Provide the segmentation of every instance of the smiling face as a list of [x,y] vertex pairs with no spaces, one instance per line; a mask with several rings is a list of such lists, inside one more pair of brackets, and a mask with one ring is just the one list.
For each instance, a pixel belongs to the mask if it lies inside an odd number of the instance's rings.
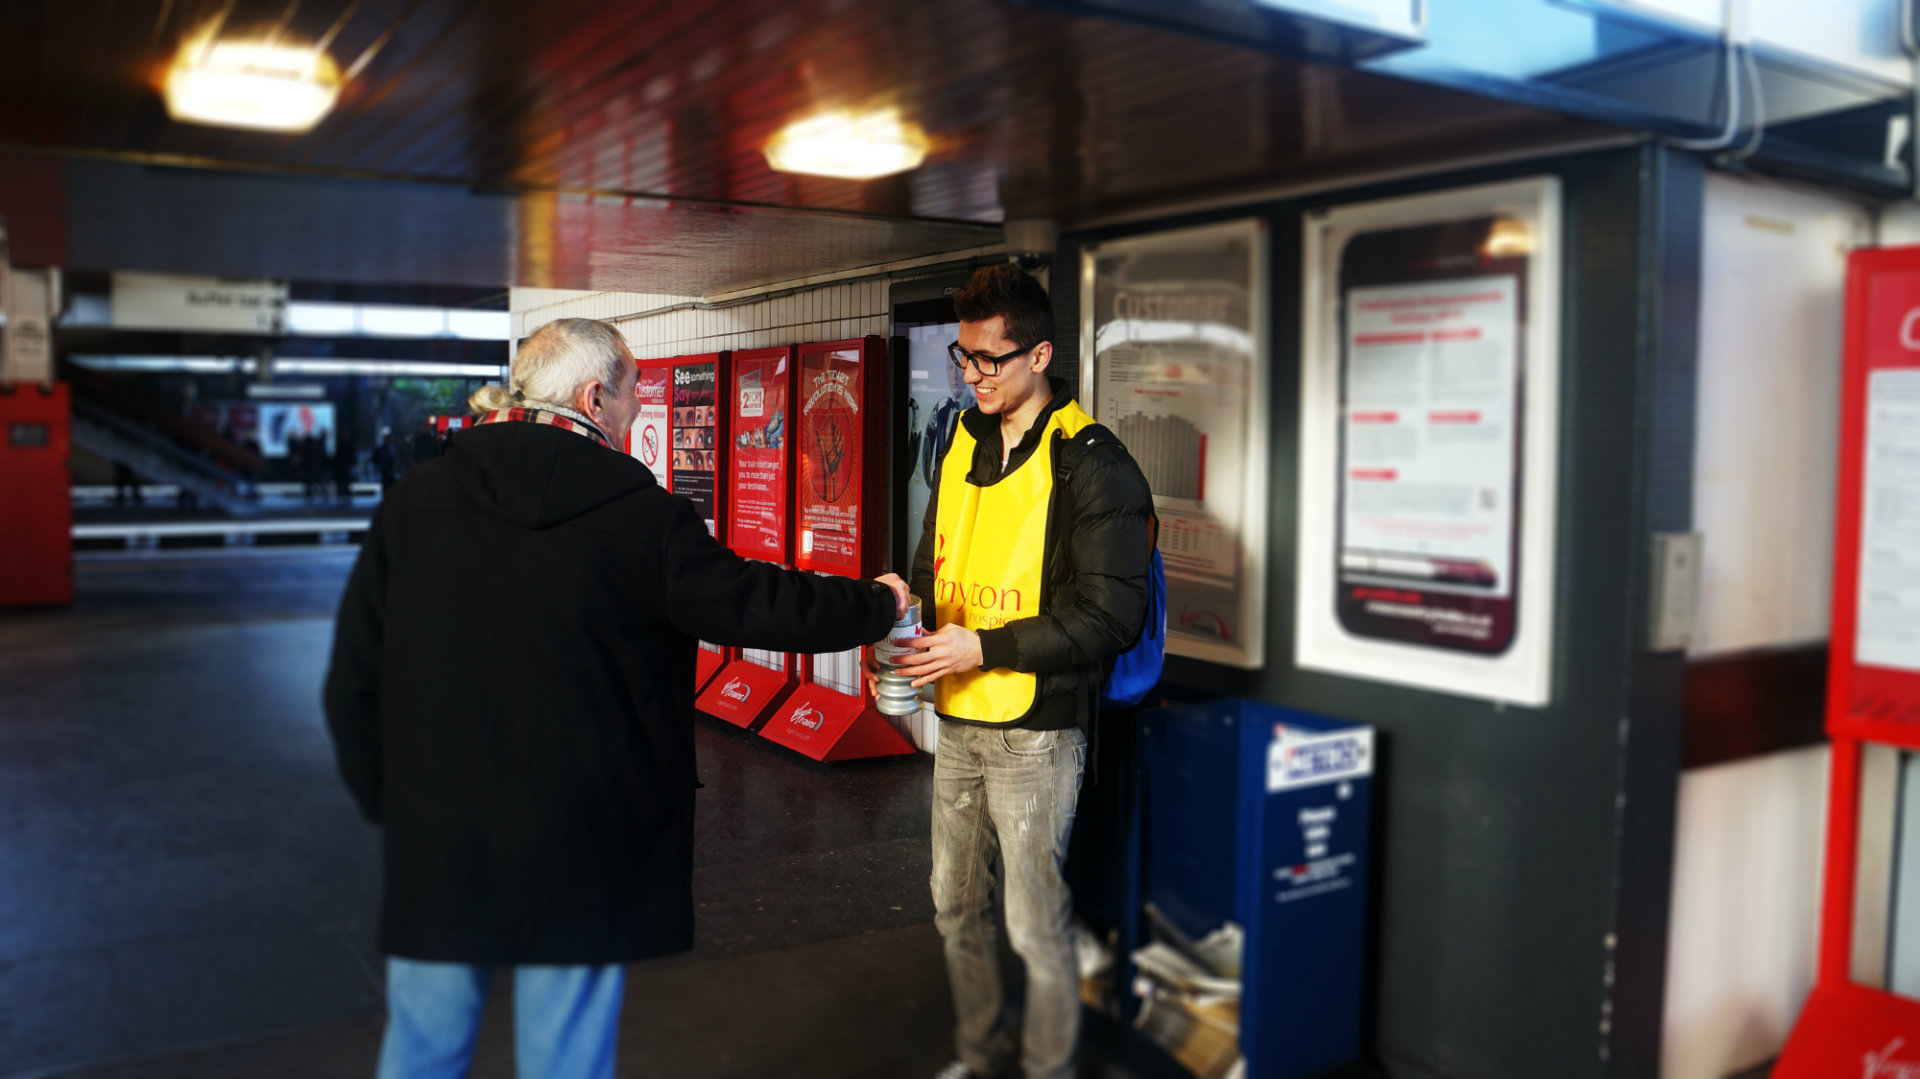
[[[1051,392],[1046,373],[1051,357],[1051,342],[1041,342],[1032,349],[1002,363],[997,375],[984,375],[975,364],[969,362],[963,373],[965,382],[974,392],[979,410],[984,414],[1009,417],[1030,409],[1035,411],[1050,398]],[[961,348],[974,355],[999,356],[1021,349],[1021,345],[1007,337],[1004,317],[997,315],[982,321],[961,321],[958,339]]]

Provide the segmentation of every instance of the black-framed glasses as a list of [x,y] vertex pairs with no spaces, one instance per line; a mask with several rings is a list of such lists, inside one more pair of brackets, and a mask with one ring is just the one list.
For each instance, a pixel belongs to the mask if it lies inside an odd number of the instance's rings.
[[983,376],[994,377],[998,375],[1003,364],[1029,352],[1037,346],[1039,342],[996,356],[970,352],[964,349],[955,341],[948,346],[948,352],[953,366],[963,372],[970,362]]

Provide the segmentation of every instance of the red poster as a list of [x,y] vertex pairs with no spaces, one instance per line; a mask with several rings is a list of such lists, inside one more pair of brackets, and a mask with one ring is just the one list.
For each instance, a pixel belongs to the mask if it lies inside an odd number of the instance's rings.
[[799,398],[799,474],[796,491],[799,550],[795,559],[802,568],[860,577],[863,445],[861,348],[854,346],[829,351],[803,352],[800,361]]
[[733,411],[732,503],[725,543],[742,556],[784,563],[788,560],[789,461],[790,393],[793,371],[792,349],[782,348],[734,353],[730,407]]

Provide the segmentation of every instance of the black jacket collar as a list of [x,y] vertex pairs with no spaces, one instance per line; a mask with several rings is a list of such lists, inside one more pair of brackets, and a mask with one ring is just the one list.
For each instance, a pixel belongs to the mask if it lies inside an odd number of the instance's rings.
[[1005,469],[1001,468],[1002,442],[999,416],[980,413],[977,407],[966,409],[960,420],[977,443],[968,476],[969,482],[977,486],[990,486],[1006,475],[1013,473],[1037,449],[1052,414],[1073,400],[1073,394],[1062,379],[1048,377],[1052,395],[1007,459]]

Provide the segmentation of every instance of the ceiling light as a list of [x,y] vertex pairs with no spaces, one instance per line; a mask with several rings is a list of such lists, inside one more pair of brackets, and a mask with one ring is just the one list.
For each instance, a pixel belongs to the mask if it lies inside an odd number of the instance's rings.
[[177,121],[271,131],[298,133],[312,129],[331,109],[341,88],[338,68],[329,56],[315,48],[235,41],[208,41],[202,36],[184,44],[166,78],[165,93],[169,114]]
[[1531,231],[1525,222],[1511,217],[1501,217],[1494,220],[1482,245],[1481,252],[1485,258],[1523,257],[1532,254],[1533,244]]
[[773,136],[764,149],[768,163],[775,171],[856,179],[870,179],[918,168],[929,150],[929,141],[918,125],[904,122],[895,108],[863,113],[833,111],[794,121]]

